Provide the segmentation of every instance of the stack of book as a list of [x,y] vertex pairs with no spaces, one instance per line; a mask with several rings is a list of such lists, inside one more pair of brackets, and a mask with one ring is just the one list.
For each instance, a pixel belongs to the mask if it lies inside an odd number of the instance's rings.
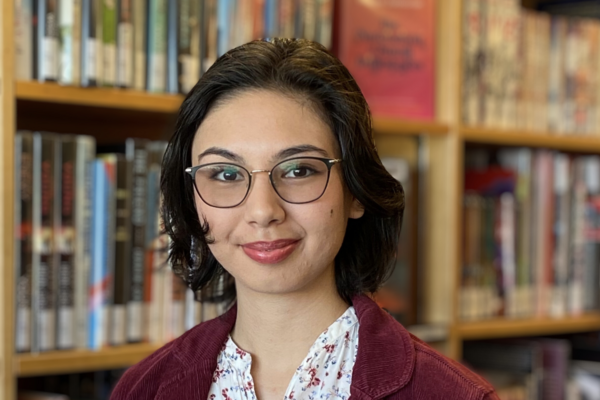
[[464,124],[499,128],[587,135],[600,134],[600,115],[597,111],[599,105],[600,87],[597,80],[600,73],[600,20],[558,16],[521,9],[520,0],[464,0],[462,111]]
[[46,0],[17,0],[15,16],[16,66],[18,80],[57,81],[65,85],[121,87],[153,92],[186,93],[195,85],[200,75],[210,67],[216,58],[232,48],[254,39],[282,36],[312,39],[330,48],[332,27],[333,0],[255,0],[249,1],[233,0]]
[[511,317],[563,317],[567,315],[576,315],[599,308],[600,218],[600,156],[574,156],[552,151],[523,149],[502,149],[496,153],[497,163],[489,163],[475,151],[466,154],[472,160],[465,172],[464,221],[462,286],[460,292],[460,315],[463,320],[476,320],[500,316]]
[[216,316],[220,306],[206,304],[203,310],[193,294],[179,278],[175,277],[166,262],[169,244],[166,236],[161,233],[159,183],[162,156],[167,143],[130,138],[114,152],[96,155],[95,138],[82,135],[65,135],[19,131],[15,137],[15,186],[16,350],[20,352],[78,348],[100,349],[104,346],[145,341],[161,343],[173,339],[203,319]]

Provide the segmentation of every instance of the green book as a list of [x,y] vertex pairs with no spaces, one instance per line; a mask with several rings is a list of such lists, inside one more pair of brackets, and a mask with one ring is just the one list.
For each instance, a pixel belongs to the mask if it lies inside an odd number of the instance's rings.
[[102,84],[105,86],[114,86],[116,81],[117,59],[117,49],[116,45],[117,29],[117,15],[116,0],[102,0],[102,39],[103,65]]

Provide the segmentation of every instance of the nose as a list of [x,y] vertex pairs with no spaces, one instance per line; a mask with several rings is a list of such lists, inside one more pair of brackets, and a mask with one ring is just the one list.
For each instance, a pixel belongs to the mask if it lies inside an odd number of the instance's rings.
[[253,171],[252,186],[244,203],[245,213],[244,213],[246,222],[262,227],[266,227],[272,224],[277,224],[282,222],[285,217],[285,212],[282,206],[282,201],[273,188],[270,181],[268,171],[259,170],[261,171]]

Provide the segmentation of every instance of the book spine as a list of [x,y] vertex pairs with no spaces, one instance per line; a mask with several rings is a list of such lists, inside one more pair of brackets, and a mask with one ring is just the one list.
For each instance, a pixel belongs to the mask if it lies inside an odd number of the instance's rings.
[[16,231],[15,250],[15,261],[16,293],[15,302],[16,306],[15,319],[15,351],[20,352],[31,351],[31,332],[32,326],[31,321],[32,315],[31,298],[32,249],[33,185],[33,138],[30,132],[18,132],[15,138],[15,224]]
[[117,76],[116,83],[119,87],[128,88],[134,86],[134,29],[133,6],[133,0],[119,0],[118,9],[118,20],[117,45]]
[[75,85],[79,85],[81,81],[81,59],[82,37],[82,0],[73,0],[73,20],[72,43],[72,63],[71,67],[72,73],[72,83]]
[[114,295],[114,301],[112,313],[111,330],[111,345],[118,345],[126,343],[127,323],[126,310],[127,302],[129,298],[130,282],[130,270],[129,266],[131,258],[130,248],[131,244],[130,238],[131,236],[130,228],[131,224],[130,212],[131,174],[130,165],[123,155],[117,154],[116,177],[115,250]]
[[114,86],[116,81],[117,63],[117,0],[102,0],[102,42],[103,76],[102,82],[104,86]]
[[96,16],[98,9],[96,3],[100,0],[82,0],[81,47],[81,82],[82,86],[96,86],[99,81],[99,72],[98,68],[99,52],[99,41]]
[[568,279],[568,256],[570,208],[569,182],[570,158],[567,154],[555,154],[554,161],[554,208],[555,210],[553,232],[554,236],[554,248],[553,263],[554,281],[550,305],[550,315],[554,317],[564,317],[566,314],[566,286]]
[[146,87],[147,57],[147,0],[133,0],[133,19],[134,41],[134,66],[133,87],[137,90],[144,91]]
[[151,92],[164,92],[166,89],[167,65],[167,51],[166,47],[167,35],[167,7],[166,0],[149,0],[148,31],[148,59],[147,90]]
[[116,235],[116,219],[117,201],[116,197],[117,183],[117,174],[118,158],[117,154],[106,154],[99,156],[104,164],[106,178],[107,180],[107,209],[105,221],[106,227],[106,246],[104,250],[106,253],[106,262],[102,273],[103,307],[103,320],[102,345],[109,345],[111,340],[111,336],[113,329],[119,329],[112,326],[113,316],[114,294],[115,261]]
[[480,84],[481,75],[480,64],[480,47],[481,21],[480,0],[464,0],[464,6],[463,29],[463,86],[462,90],[463,100],[462,114],[463,122],[469,125],[478,125],[480,122],[479,99],[478,92]]
[[[198,9],[197,3],[190,0],[179,0],[179,12],[178,53],[177,59],[178,61],[178,91],[184,94],[188,92],[195,83],[193,78],[197,76],[198,67],[194,60],[192,53],[192,30],[194,30],[194,34],[198,35],[199,31],[196,27],[198,20],[198,14],[193,12]],[[195,52],[196,60],[199,60],[199,45],[196,40],[200,38],[195,38],[194,43],[197,47]],[[192,3],[194,3],[194,10],[192,10]]]
[[74,25],[74,19],[75,15],[74,10],[74,0],[60,0],[59,7],[60,49],[60,59],[59,82],[64,85],[70,85],[75,84],[73,70],[73,55],[74,45],[73,41]]
[[75,273],[74,268],[75,256],[74,252],[75,238],[75,218],[74,203],[76,151],[76,140],[71,137],[64,137],[62,141],[61,178],[61,197],[60,228],[57,239],[59,256],[58,271],[57,316],[57,347],[61,349],[71,348],[75,346],[75,332],[74,287]]
[[97,159],[94,163],[94,183],[92,233],[92,262],[90,274],[89,295],[90,306],[89,313],[89,324],[88,347],[92,349],[100,349],[105,343],[105,336],[107,323],[105,306],[107,297],[106,289],[109,283],[106,279],[108,275],[107,267],[109,263],[108,244],[108,218],[110,197],[108,172],[106,164],[103,159]]
[[15,71],[17,80],[30,80],[34,79],[33,74],[33,51],[32,22],[33,14],[32,12],[33,0],[15,0]]
[[132,165],[131,229],[131,276],[130,295],[127,306],[127,338],[129,342],[137,342],[142,340],[143,334],[144,284],[146,232],[145,228],[147,215],[146,209],[147,205],[146,193],[148,161],[147,141],[136,139],[128,139],[126,143],[126,157]]
[[[179,42],[178,37],[179,26],[180,24],[178,1],[167,1],[167,43],[166,47],[167,65],[167,73],[166,92],[174,94],[179,92],[179,82],[178,47]],[[187,15],[189,19],[189,9]]]
[[204,7],[203,31],[205,42],[205,57],[202,63],[202,71],[203,73],[207,71],[217,59],[218,42],[217,21],[217,5],[216,0],[205,0]]
[[76,347],[80,349],[87,348],[89,331],[88,318],[88,290],[90,277],[91,261],[92,219],[92,200],[94,172],[95,148],[95,141],[93,137],[81,135],[76,135],[77,146],[75,176],[75,230],[76,234],[75,257],[75,293]]
[[[319,0],[318,11],[317,32],[316,37],[317,41],[330,50],[332,46],[333,15],[334,0]],[[289,23],[293,30],[293,23],[291,20]]]
[[191,2],[190,12],[192,16],[189,21],[190,27],[190,35],[191,59],[189,68],[190,72],[186,75],[188,80],[186,84],[186,89],[183,93],[188,93],[197,82],[202,74],[203,68],[203,61],[206,56],[206,42],[204,26],[205,1],[200,2]]
[[562,124],[563,118],[561,118],[564,97],[562,81],[564,73],[564,59],[565,55],[564,48],[566,22],[563,17],[553,16],[551,21],[550,34],[549,74],[548,109],[548,127],[551,132],[560,132],[564,131]]
[[55,240],[57,215],[56,214],[57,197],[59,180],[57,176],[58,148],[58,144],[54,136],[43,134],[39,142],[41,158],[39,176],[40,203],[39,230],[34,239],[37,245],[38,260],[37,267],[37,284],[33,290],[37,292],[36,327],[37,343],[39,351],[53,350],[56,346],[56,276],[56,251]]
[[52,0],[38,0],[38,80],[42,82],[47,81],[55,81],[58,79],[59,57],[59,40],[58,17],[58,11],[56,2]]
[[230,13],[230,0],[221,0],[217,2],[216,9],[217,31],[217,58],[224,54],[229,50],[229,33],[230,25],[229,21]]

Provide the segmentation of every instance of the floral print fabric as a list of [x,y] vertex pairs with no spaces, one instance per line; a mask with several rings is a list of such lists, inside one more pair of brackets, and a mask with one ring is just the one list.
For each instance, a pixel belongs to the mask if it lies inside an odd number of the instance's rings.
[[[357,316],[353,307],[349,307],[344,314],[317,338],[303,362],[297,369],[289,384],[285,394],[283,400],[347,400],[350,396],[350,389],[353,369],[356,359],[358,347],[358,331],[359,325]],[[213,375],[213,380],[209,393],[209,400],[256,400],[256,396],[253,379],[251,373],[252,358],[250,354],[238,348],[229,335],[227,340],[218,357],[217,367]]]

